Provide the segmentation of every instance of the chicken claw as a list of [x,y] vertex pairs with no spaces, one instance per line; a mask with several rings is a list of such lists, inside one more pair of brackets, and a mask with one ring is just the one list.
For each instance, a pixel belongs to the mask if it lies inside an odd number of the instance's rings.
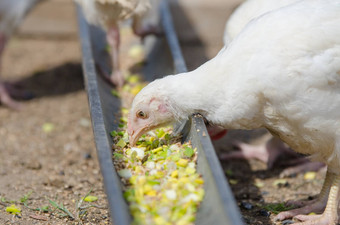
[[[304,222],[296,224],[298,225],[336,225],[338,220],[337,212],[339,196],[340,176],[336,174],[331,172],[327,172],[324,184],[320,193],[318,200],[309,205],[304,206],[304,207],[283,212],[279,213],[274,220],[282,220],[293,217]],[[319,215],[302,215],[304,214],[308,214],[312,212],[320,212],[324,209],[323,214]]]
[[22,106],[21,104],[14,100],[12,98],[7,88],[6,88],[4,83],[0,81],[0,101],[3,105],[7,106],[12,109],[17,110],[19,110]]

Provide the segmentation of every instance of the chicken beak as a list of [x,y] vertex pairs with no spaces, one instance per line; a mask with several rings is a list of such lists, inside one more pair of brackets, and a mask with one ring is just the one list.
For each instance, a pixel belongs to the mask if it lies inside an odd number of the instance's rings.
[[134,123],[129,120],[127,126],[127,130],[129,137],[129,142],[131,147],[135,146],[137,142],[142,135],[148,131],[152,129],[152,127],[148,124],[142,124],[144,125]]
[[134,136],[129,136],[129,142],[131,147],[134,147],[135,146],[138,139]]
[[127,130],[129,137],[129,142],[131,147],[135,146],[137,141],[138,141],[139,138],[142,134],[142,130],[144,129],[137,129],[136,131],[135,126],[129,119],[127,126]]
[[131,147],[135,146],[140,137],[143,133],[143,130],[142,129],[136,132],[133,130],[129,132],[128,131],[129,137],[129,142]]

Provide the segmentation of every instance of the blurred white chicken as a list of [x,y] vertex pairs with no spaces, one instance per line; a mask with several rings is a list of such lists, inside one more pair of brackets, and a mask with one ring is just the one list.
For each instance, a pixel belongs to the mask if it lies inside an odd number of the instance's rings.
[[[340,172],[340,101],[340,0],[302,0],[285,7],[266,13],[248,23],[238,36],[214,58],[193,71],[156,80],[148,85],[135,97],[129,114],[128,131],[132,147],[141,135],[151,129],[176,121],[182,120],[195,113],[200,113],[211,123],[229,129],[252,129],[264,127],[281,139],[298,152],[311,155],[314,159],[327,164],[327,175],[318,199],[306,202],[304,207],[279,213],[275,219],[282,220],[293,217],[303,221],[300,225],[335,225],[339,219],[337,211],[339,200]],[[325,211],[320,215],[305,215],[311,212],[321,212]]]
[[[265,13],[291,4],[299,0],[247,0],[238,7],[229,18],[226,24],[223,39],[225,46],[226,48],[231,42],[251,20]],[[266,163],[269,169],[271,169],[279,158],[283,155],[289,155],[297,157],[297,155],[284,143],[277,138],[268,136],[262,141],[260,145],[251,145],[239,142],[233,144],[241,150],[230,153],[224,153],[220,155],[220,159],[227,159],[242,158],[246,159],[255,158],[260,160]],[[324,166],[324,164],[319,162],[312,162],[305,158],[299,158],[284,163],[290,165],[300,164],[296,166],[289,167],[282,171],[281,176],[289,176],[301,172],[312,171],[316,171]]]
[[159,34],[158,28],[150,25],[146,27],[142,27],[142,19],[143,17],[151,7],[149,0],[74,0],[80,4],[83,10],[85,17],[89,23],[100,27],[107,32],[107,41],[111,48],[112,66],[112,72],[110,76],[110,81],[115,85],[119,87],[124,84],[124,77],[120,69],[119,49],[120,43],[120,37],[119,22],[126,19],[132,18],[132,27],[134,33],[142,38],[150,34]]
[[[24,18],[27,14],[36,4],[43,0],[1,0],[0,3],[0,65],[1,63],[2,57],[4,49],[11,36],[15,30],[21,23]],[[22,92],[16,90],[15,86],[11,84],[4,82],[1,78],[1,69],[0,71],[0,102],[5,105],[11,108],[17,109],[21,106],[19,103],[12,99],[12,96],[16,96],[21,97]]]

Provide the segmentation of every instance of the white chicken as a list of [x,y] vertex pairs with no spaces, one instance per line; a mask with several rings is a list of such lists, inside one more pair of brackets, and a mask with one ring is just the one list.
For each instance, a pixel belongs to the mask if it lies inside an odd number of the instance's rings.
[[[43,0],[1,0],[0,3],[0,65],[2,57],[6,44],[15,30],[20,24],[29,11],[39,2]],[[21,95],[19,91],[13,85],[9,84],[5,84],[5,83],[1,78],[1,70],[0,73],[0,102],[4,105],[8,106],[8,107],[16,109],[20,108],[20,104],[11,98],[15,96]]]
[[[336,224],[338,220],[337,208],[339,201],[340,171],[340,118],[339,114],[340,104],[338,100],[340,96],[340,0],[303,0],[267,13],[251,21],[231,43],[214,58],[193,71],[163,78],[155,81],[146,86],[134,99],[128,121],[128,131],[130,138],[130,144],[134,145],[140,136],[149,130],[178,120],[182,120],[195,113],[200,113],[211,123],[229,129],[251,129],[265,127],[274,135],[280,138],[295,150],[303,154],[310,154],[314,159],[328,164],[327,173],[321,193],[315,201],[307,202],[304,207],[279,213],[276,218],[280,220],[292,217],[305,221],[297,224],[310,225],[314,224],[323,225]],[[325,209],[321,215],[304,215],[312,212],[319,212]]]
[[[267,12],[278,9],[298,1],[299,0],[247,0],[238,7],[229,18],[226,24],[223,39],[225,46],[226,48],[231,42],[251,20]],[[266,163],[270,170],[281,155],[292,155],[297,156],[290,148],[275,137],[268,137],[259,145],[251,145],[239,142],[233,144],[241,151],[236,151],[229,153],[224,153],[220,155],[220,158],[226,160],[226,159],[243,158],[247,159],[254,158],[258,159]],[[282,171],[281,176],[287,176],[299,173],[299,172],[316,171],[324,166],[324,164],[319,162],[312,162],[305,158],[299,158],[299,159],[288,162],[288,164],[300,164],[297,166],[289,167]],[[214,136],[212,139],[216,139]]]
[[237,8],[229,18],[225,26],[225,32],[224,30],[223,40],[225,45],[229,45],[230,43],[241,31],[251,20],[263,14],[268,12],[288,5],[298,1],[299,0],[247,0],[237,7]]
[[132,27],[135,34],[142,37],[151,34],[159,34],[159,32],[155,26],[142,27],[142,19],[151,6],[149,0],[74,0],[81,5],[86,19],[89,23],[100,27],[107,32],[107,41],[111,48],[112,66],[113,68],[110,77],[110,81],[115,85],[119,87],[123,85],[124,81],[124,77],[120,69],[119,51],[120,41],[120,37],[119,22],[126,19],[132,18],[133,20]]

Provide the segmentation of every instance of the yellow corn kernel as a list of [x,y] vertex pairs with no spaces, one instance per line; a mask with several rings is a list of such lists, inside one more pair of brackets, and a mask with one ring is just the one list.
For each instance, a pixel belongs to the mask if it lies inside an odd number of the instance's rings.
[[196,172],[195,168],[188,167],[185,169],[185,173],[190,175],[195,173]]
[[200,178],[196,178],[198,179],[195,179],[195,183],[200,184],[204,184],[204,180]]
[[151,185],[147,184],[145,185],[144,186],[144,191],[145,193],[150,191],[153,190]]
[[304,175],[304,179],[307,180],[314,180],[316,176],[316,172],[306,172]]
[[6,207],[6,212],[8,212],[12,214],[20,214],[21,213],[21,209],[15,205],[13,204],[10,206]]
[[157,195],[157,192],[155,190],[151,190],[145,193],[147,196],[151,196],[152,197]]
[[159,147],[157,148],[153,150],[152,149],[152,153],[156,153],[162,150],[164,148],[161,147]]
[[176,170],[171,173],[171,177],[174,178],[178,177],[178,170]]
[[179,166],[184,167],[186,167],[188,165],[188,161],[189,160],[185,159],[182,158],[178,160],[176,164]]

